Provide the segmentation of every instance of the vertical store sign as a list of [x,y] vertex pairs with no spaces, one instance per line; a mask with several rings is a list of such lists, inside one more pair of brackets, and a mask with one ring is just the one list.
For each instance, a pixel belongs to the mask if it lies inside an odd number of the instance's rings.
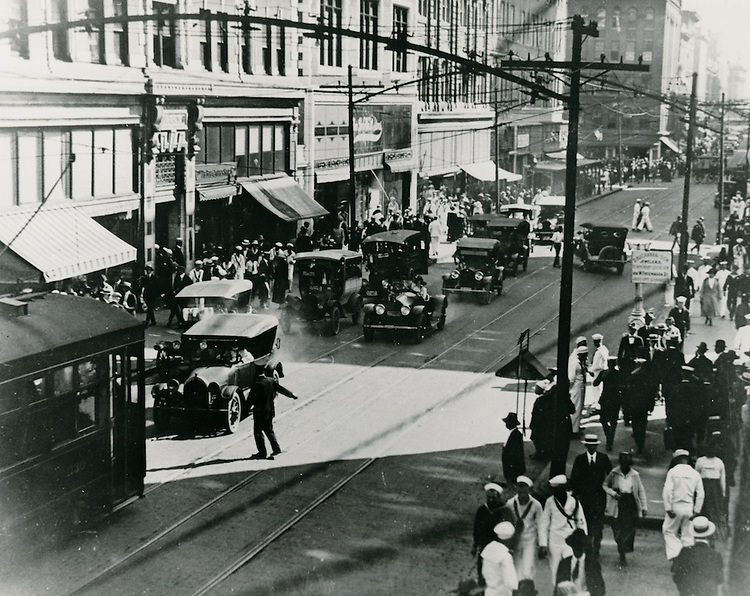
[[154,131],[152,137],[152,150],[154,154],[169,153],[178,153],[186,151],[188,138],[187,134],[188,126],[188,119],[187,110],[171,110],[163,109],[155,122]]

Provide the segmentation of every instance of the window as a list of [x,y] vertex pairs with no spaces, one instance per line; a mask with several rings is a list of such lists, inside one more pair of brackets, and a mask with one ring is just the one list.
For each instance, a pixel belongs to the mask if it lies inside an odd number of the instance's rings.
[[276,125],[274,128],[274,172],[285,172],[288,168],[288,158],[287,141],[288,135],[286,127],[283,125]]
[[604,41],[600,40],[596,40],[594,44],[595,52],[595,60],[600,60],[603,55],[606,59]]
[[116,194],[125,194],[134,192],[134,171],[133,148],[133,133],[131,129],[125,128],[115,130],[114,142],[115,140],[114,173],[115,177],[114,184],[114,190]]
[[247,126],[237,126],[235,129],[235,138],[234,142],[235,150],[235,158],[237,166],[237,174],[241,176],[247,175],[246,171],[247,167]]
[[599,8],[597,12],[597,17],[598,29],[602,29],[606,28],[606,10],[603,8]]
[[66,182],[67,176],[62,175],[64,174],[68,152],[67,141],[68,133],[60,130],[43,130],[43,173],[44,177],[43,194],[51,201],[66,198]]
[[93,360],[89,360],[79,363],[77,366],[78,381],[76,427],[77,432],[81,432],[96,425],[97,419],[97,409],[96,404],[98,395],[103,388],[106,389],[106,384],[102,383],[102,376],[97,362]]
[[[341,34],[325,35],[320,42],[320,64],[326,66],[333,66],[340,67],[342,64],[342,43]],[[342,0],[321,0],[320,9],[320,16],[322,24],[331,27],[341,28],[342,18]]]
[[[65,61],[70,61],[69,42],[69,29],[55,29],[52,33],[53,56],[58,60]],[[63,22],[68,20],[67,5],[67,0],[53,0],[51,4],[51,22]]]
[[[360,0],[360,30],[363,34],[378,35],[378,4],[377,0]],[[374,70],[378,68],[377,52],[378,52],[377,44],[373,39],[362,38],[360,41],[360,68]]]
[[655,12],[653,8],[647,8],[645,11],[645,20],[647,21],[651,21],[653,22],[655,14]]
[[92,196],[93,188],[93,164],[92,159],[93,131],[86,129],[74,129],[71,133],[71,152],[75,154],[76,158],[72,165],[72,187],[71,194],[72,198],[88,198]]
[[175,24],[174,19],[176,6],[159,2],[153,2],[153,14],[159,17],[154,22],[154,32],[153,39],[154,53],[153,60],[156,65],[160,66],[175,67],[176,63],[175,50]]
[[15,133],[11,131],[0,131],[0,210],[7,207],[10,207],[16,204],[16,164]]
[[628,19],[630,23],[635,23],[637,20],[637,13],[636,9],[632,7],[628,9]]
[[624,60],[627,62],[635,62],[635,42],[628,41],[625,43],[625,47]]
[[214,125],[205,126],[205,151],[206,163],[221,163],[221,132],[219,127]]
[[196,34],[200,41],[200,52],[202,65],[205,70],[212,71],[212,56],[211,33],[211,26],[210,11],[201,8],[200,12],[202,19],[198,21]]
[[[8,27],[19,27],[28,25],[27,10],[27,0],[8,0],[8,18],[7,23]],[[11,55],[22,58],[29,58],[29,52],[28,35],[24,34],[20,34],[10,39],[10,49]]]
[[253,71],[252,66],[252,39],[251,34],[252,30],[249,24],[243,22],[242,29],[242,71],[251,75]]
[[[393,5],[393,25],[394,35],[398,38],[405,38],[408,24],[408,8]],[[393,62],[392,69],[396,72],[407,72],[407,55],[405,50],[398,50],[393,53]]]
[[228,47],[228,23],[226,19],[221,17],[227,17],[226,13],[217,13],[220,19],[216,21],[217,27],[217,39],[216,46],[220,69],[225,72],[229,72]]
[[611,61],[619,61],[620,55],[620,44],[619,40],[613,40],[610,42],[609,59]]
[[621,26],[620,19],[620,9],[616,9],[612,11],[611,18],[611,24],[612,28],[619,31]]
[[284,76],[286,73],[286,31],[285,27],[279,27],[278,38],[279,43],[276,49],[277,61],[277,70],[278,74]]
[[[80,60],[85,62],[105,64],[105,57],[104,28],[93,23],[85,29],[88,46],[87,51],[81,53]],[[103,17],[103,0],[88,0],[85,12],[86,18],[94,20]]]
[[105,196],[114,194],[114,129],[94,129],[94,136],[93,158],[94,178],[94,196]]
[[17,132],[17,165],[19,174],[18,179],[18,204],[41,203],[42,183],[41,176],[42,134],[36,130],[25,130]]
[[274,128],[273,125],[264,125],[262,128],[262,155],[261,159],[262,173],[264,174],[273,173],[274,171],[273,161],[274,157],[273,148],[274,139],[273,132]]
[[[128,23],[114,23],[111,25],[114,39],[114,59],[116,64],[125,65],[129,65],[129,56]],[[127,16],[127,0],[113,0],[113,10],[114,16]]]
[[265,28],[264,41],[264,45],[262,49],[263,63],[265,74],[271,75],[273,74],[272,65],[273,48],[272,47],[272,27],[268,24]]
[[248,129],[248,143],[247,166],[247,176],[261,175],[260,131],[260,127],[252,125]]
[[220,127],[221,137],[221,157],[221,163],[234,161],[235,157],[234,136],[234,126],[230,125],[223,125]]

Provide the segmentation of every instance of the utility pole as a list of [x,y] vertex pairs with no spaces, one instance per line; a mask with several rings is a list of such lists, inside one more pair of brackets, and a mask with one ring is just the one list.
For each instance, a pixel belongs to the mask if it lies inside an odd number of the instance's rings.
[[348,127],[349,131],[348,140],[349,168],[349,220],[348,224],[352,226],[355,220],[356,206],[356,195],[355,170],[354,111],[353,86],[353,67],[350,63],[348,66]]
[[[559,304],[557,357],[557,386],[558,398],[555,403],[557,407],[569,392],[568,364],[570,339],[573,283],[573,251],[576,199],[577,173],[577,157],[579,134],[581,67],[583,36],[599,37],[595,22],[587,26],[580,15],[574,15],[572,23],[572,60],[570,91],[568,106],[568,135],[566,153],[565,212],[563,235],[563,247]],[[551,474],[564,473],[564,470],[551,470]]]
[[678,273],[682,271],[686,263],[687,259],[688,238],[689,224],[688,220],[689,212],[690,181],[692,170],[694,135],[697,105],[697,73],[693,73],[691,91],[689,111],[689,120],[686,153],[686,161],[682,212],[683,232],[680,239],[680,247]]
[[722,245],[723,235],[722,225],[723,223],[723,201],[725,189],[724,188],[725,153],[724,148],[724,130],[725,108],[725,94],[722,92],[721,101],[720,124],[720,140],[719,155],[720,159],[719,170],[719,195],[717,243]]
[[623,176],[623,157],[622,134],[622,114],[618,111],[618,159],[619,175],[620,185],[621,189],[624,185]]
[[495,207],[499,212],[500,202],[500,196],[499,155],[500,141],[499,136],[500,132],[499,125],[499,117],[498,110],[499,106],[498,101],[498,94],[497,85],[495,85],[494,121],[493,125],[494,137],[495,169],[495,189],[496,193],[495,198]]

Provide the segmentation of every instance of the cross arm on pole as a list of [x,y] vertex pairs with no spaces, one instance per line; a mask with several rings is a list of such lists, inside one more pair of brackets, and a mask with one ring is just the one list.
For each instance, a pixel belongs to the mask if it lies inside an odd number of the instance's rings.
[[593,62],[576,66],[574,62],[566,61],[513,60],[501,60],[501,67],[513,70],[534,70],[538,71],[553,70],[567,70],[578,69],[582,71],[590,70],[607,72],[613,71],[650,72],[650,66],[646,64],[612,63]]

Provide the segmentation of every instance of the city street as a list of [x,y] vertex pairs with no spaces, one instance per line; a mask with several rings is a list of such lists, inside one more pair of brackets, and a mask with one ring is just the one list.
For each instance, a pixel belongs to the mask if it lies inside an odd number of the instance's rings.
[[[533,382],[525,398],[517,382],[493,375],[517,353],[517,339],[526,328],[531,331],[531,350],[546,366],[555,364],[559,278],[547,245],[535,248],[527,271],[507,280],[503,294],[485,307],[467,298],[450,300],[446,327],[418,345],[378,334],[372,344],[364,341],[359,327],[344,323],[339,337],[327,337],[296,325],[282,340],[281,357],[287,374],[282,383],[299,397],[298,401],[277,397],[276,432],[284,452],[269,462],[248,459],[256,451],[249,418],[235,435],[197,436],[188,426],[176,426],[177,433],[158,437],[148,422],[146,495],[114,514],[104,526],[78,535],[63,547],[4,575],[7,594],[66,593],[196,594],[447,594],[473,574],[474,559],[470,554],[473,513],[483,498],[481,484],[488,478],[501,478],[500,451],[507,432],[500,419],[519,405],[527,424],[533,402]],[[610,349],[615,351],[634,299],[629,265],[621,277],[612,270],[585,271],[578,265],[574,276],[573,335],[602,332]],[[671,242],[667,230],[681,208],[683,182],[681,178],[670,184],[656,183],[623,190],[578,207],[576,221],[629,225],[635,199],[650,200],[654,233],[631,233],[630,238]],[[607,529],[602,549],[604,576],[614,595],[649,590],[651,594],[675,594],[658,531],[641,529],[630,568],[618,572],[612,535]],[[707,219],[708,241],[713,241],[717,218],[713,203],[714,184],[693,186],[689,225],[701,214]],[[439,292],[441,274],[451,271],[450,262],[432,266],[428,278],[431,293]],[[647,487],[651,515],[662,516],[658,478]],[[659,309],[665,304],[662,287],[646,287],[645,305]],[[660,432],[651,432],[643,465],[662,451]],[[551,592],[547,563],[539,562],[537,587],[543,595]],[[159,327],[147,329],[147,346],[168,334]],[[547,471],[531,469],[541,485]],[[628,449],[627,437],[617,439]]]

